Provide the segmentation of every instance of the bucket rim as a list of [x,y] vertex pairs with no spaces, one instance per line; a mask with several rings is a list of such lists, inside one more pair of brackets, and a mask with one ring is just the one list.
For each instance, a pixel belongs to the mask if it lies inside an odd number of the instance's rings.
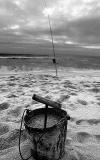
[[[56,112],[60,111],[64,113],[62,114],[65,115],[61,118],[62,119],[57,122],[57,123],[50,127],[44,128],[34,128],[29,126],[29,124],[27,124],[26,120],[25,120],[27,115],[25,115],[24,120],[24,126],[29,130],[35,132],[44,132],[52,130],[58,126],[59,125],[60,125],[65,121],[67,121],[67,115],[68,117],[67,111],[64,110],[59,108],[48,108],[48,110],[55,110]],[[31,114],[36,111],[45,110],[45,108],[35,108],[37,109],[31,110],[29,114]]]

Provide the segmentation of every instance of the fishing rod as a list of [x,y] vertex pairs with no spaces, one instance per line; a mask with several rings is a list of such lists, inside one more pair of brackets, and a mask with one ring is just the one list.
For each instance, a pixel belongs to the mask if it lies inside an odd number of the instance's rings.
[[[54,41],[52,29],[50,18],[50,15],[48,13],[47,17],[48,15],[48,19],[50,32],[52,44],[53,53],[54,57],[53,59],[53,63],[55,66],[56,74],[56,78],[58,74],[57,69],[56,56],[55,50]],[[47,8],[46,0],[43,0],[44,7]]]

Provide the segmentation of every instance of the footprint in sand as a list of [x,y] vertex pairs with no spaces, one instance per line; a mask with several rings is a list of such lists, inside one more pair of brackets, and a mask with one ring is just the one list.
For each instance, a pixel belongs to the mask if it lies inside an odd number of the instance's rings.
[[19,86],[29,88],[31,86],[28,84],[22,84]]
[[7,133],[8,131],[9,133],[9,126],[5,125],[1,123],[0,124],[0,136]]
[[1,88],[1,90],[0,88],[1,92],[8,92],[8,89],[6,88]]
[[22,108],[21,106],[20,106],[16,108],[12,110],[12,109],[8,111],[8,115],[10,115],[16,117],[20,116]]
[[99,142],[100,144],[100,135],[94,135],[98,143]]
[[84,122],[85,122],[90,125],[96,125],[100,123],[100,119],[91,119],[87,120],[85,119],[81,119],[77,121],[76,122],[77,125],[81,125],[83,121]]
[[84,100],[78,99],[77,102],[83,105],[87,105],[88,103]]
[[94,88],[88,90],[91,92],[96,93],[100,93],[100,89],[98,87],[94,87]]
[[12,83],[10,82],[9,81],[8,86],[12,87],[16,85],[16,83]]
[[11,81],[16,81],[20,79],[18,78],[17,78],[14,76],[10,76],[9,79]]
[[6,97],[9,98],[14,98],[18,97],[18,96],[14,94],[10,94]]
[[81,143],[84,143],[87,139],[91,137],[92,136],[88,133],[84,132],[78,132],[77,135],[77,141]]
[[6,102],[2,103],[0,105],[0,111],[5,110],[9,108],[9,104]]
[[77,125],[81,125],[82,121],[83,122],[87,120],[79,119],[81,120],[77,120],[76,123]]
[[59,102],[62,103],[64,101],[69,99],[71,97],[68,95],[61,95],[60,99],[59,97]]
[[97,125],[99,122],[100,124],[100,119],[90,119],[86,121],[91,125],[95,125],[93,124]]

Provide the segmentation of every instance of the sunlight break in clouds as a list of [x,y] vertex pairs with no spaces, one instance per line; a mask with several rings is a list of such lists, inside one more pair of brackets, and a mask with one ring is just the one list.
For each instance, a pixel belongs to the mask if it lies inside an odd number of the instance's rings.
[[13,3],[15,3],[20,9],[24,9],[25,5],[25,4],[27,0],[14,0]]
[[54,7],[52,8],[45,8],[43,12],[44,15],[46,16],[50,15],[48,16],[53,16],[54,12],[55,12],[55,8]]
[[11,27],[10,25],[10,29],[15,30],[20,28],[20,26],[18,25],[12,25]]
[[52,7],[45,8],[43,12],[45,16],[46,15],[48,15],[49,14],[55,17],[56,18],[57,16],[65,18],[67,18],[67,20],[73,20],[86,16],[91,16],[93,13],[94,9],[96,9],[100,4],[99,0],[78,0],[80,1],[74,0],[59,0],[55,5],[55,2],[52,6]]

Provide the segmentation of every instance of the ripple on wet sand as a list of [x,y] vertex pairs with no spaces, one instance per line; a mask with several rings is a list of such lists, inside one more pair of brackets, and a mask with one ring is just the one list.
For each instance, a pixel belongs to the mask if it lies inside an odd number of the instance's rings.
[[78,132],[75,138],[77,142],[78,140],[79,143],[83,143],[87,141],[91,136],[89,133],[85,132]]

